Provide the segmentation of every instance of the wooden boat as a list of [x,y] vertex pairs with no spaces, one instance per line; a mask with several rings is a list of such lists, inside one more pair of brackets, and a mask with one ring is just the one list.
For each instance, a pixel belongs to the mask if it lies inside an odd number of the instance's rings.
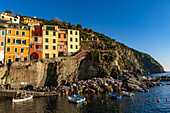
[[80,98],[76,98],[74,97],[68,96],[69,101],[73,103],[80,103],[81,101],[81,99]]
[[76,98],[80,98],[82,100],[80,101],[85,101],[87,99],[85,97],[78,95],[74,94],[75,99]]
[[13,98],[12,102],[22,102],[33,98],[33,95],[24,95],[26,96],[22,96]]
[[128,92],[124,91],[122,91],[122,94],[126,96],[134,96],[136,94]]
[[113,98],[117,99],[121,99],[121,95],[115,94],[116,93],[109,92],[109,95]]

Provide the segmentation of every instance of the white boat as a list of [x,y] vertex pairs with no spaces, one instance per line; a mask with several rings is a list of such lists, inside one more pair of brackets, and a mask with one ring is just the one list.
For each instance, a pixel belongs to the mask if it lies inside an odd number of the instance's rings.
[[33,95],[24,95],[26,96],[17,97],[13,98],[12,102],[21,102],[32,99],[33,97]]
[[136,94],[128,92],[124,91],[122,91],[122,94],[126,96],[134,96]]
[[69,101],[73,103],[81,103],[82,102],[80,98],[72,97],[68,96]]

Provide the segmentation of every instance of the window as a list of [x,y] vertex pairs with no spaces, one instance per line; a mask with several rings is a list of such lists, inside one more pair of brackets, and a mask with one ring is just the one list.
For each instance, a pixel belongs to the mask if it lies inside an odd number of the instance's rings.
[[21,53],[24,53],[24,48],[21,48]]
[[11,39],[9,37],[7,40],[7,43],[11,43]]
[[30,48],[32,48],[32,45],[30,45]]
[[70,38],[71,43],[72,42],[72,38]]
[[64,45],[67,45],[67,42],[65,40]]
[[58,38],[61,38],[61,34],[60,35],[59,33]]
[[49,30],[55,30],[55,27],[51,27],[47,26],[46,29]]
[[8,34],[11,34],[11,30],[8,30]]
[[23,30],[22,35],[23,36],[25,36],[25,32]]
[[48,42],[48,38],[47,39],[46,37],[45,42]]
[[22,44],[26,44],[26,40],[22,40]]
[[18,48],[15,48],[14,51],[17,52],[18,52]]
[[10,18],[10,21],[12,21],[12,18]]
[[56,46],[53,46],[53,50],[56,50]]
[[1,31],[1,36],[5,36],[5,31]]
[[56,43],[56,39],[53,39],[53,43]]
[[21,44],[21,40],[17,39],[16,38],[16,43]]
[[39,49],[39,46],[37,45],[34,47],[37,49]]
[[11,34],[11,30],[8,30],[8,34]]
[[7,47],[7,52],[10,52],[10,47]]
[[76,49],[78,49],[78,45],[76,45]]
[[64,34],[64,38],[66,38],[66,34]]
[[35,36],[34,41],[38,41],[38,37],[36,37]]
[[0,44],[0,46],[4,46],[4,42],[2,41]]
[[60,49],[62,49],[62,46],[60,46]]
[[72,34],[72,31],[70,31],[70,34]]
[[71,44],[70,46],[71,50],[73,47]]
[[48,49],[48,45],[45,45],[45,49]]
[[78,38],[77,37],[75,41],[78,42]]
[[55,58],[55,54],[53,54],[53,58]]
[[19,31],[16,31],[16,35],[19,35]]
[[77,35],[77,31],[76,30],[75,35]]
[[13,39],[13,43],[16,43],[16,39]]
[[4,19],[4,16],[1,17]]
[[15,18],[14,21],[17,21]]
[[53,36],[56,36],[56,32],[53,32]]
[[49,35],[49,33],[50,32],[46,31],[46,35]]

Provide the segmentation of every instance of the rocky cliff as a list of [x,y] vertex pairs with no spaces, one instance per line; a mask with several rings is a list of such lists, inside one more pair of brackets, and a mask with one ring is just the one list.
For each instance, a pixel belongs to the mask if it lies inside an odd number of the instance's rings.
[[138,74],[157,73],[159,73],[164,72],[164,68],[154,59],[149,55],[145,53],[143,53],[128,47],[125,45],[121,43],[117,42],[117,49],[120,56],[119,63],[119,64],[123,71],[124,70],[129,70],[127,71],[132,72]]

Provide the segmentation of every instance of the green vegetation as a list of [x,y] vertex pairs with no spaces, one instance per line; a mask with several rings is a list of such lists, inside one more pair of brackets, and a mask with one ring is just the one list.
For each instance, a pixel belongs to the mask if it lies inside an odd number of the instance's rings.
[[96,52],[92,51],[90,52],[90,56],[93,61],[100,62],[101,60],[101,55],[100,51],[94,51]]

